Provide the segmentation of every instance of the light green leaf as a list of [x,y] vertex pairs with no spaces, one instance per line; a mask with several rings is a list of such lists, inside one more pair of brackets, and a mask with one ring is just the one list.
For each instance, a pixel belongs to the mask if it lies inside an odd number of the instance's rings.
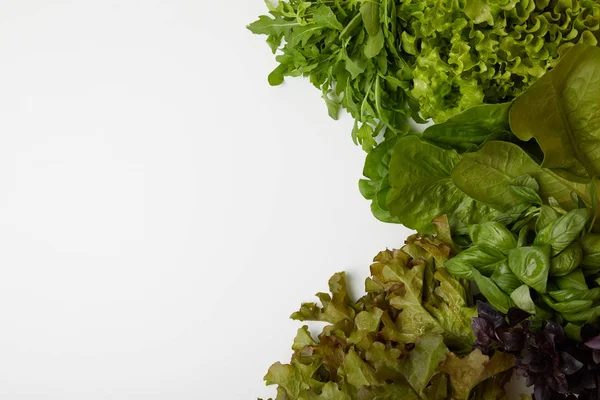
[[364,48],[364,53],[366,57],[370,59],[376,57],[381,51],[384,47],[384,42],[385,40],[382,29],[374,36],[369,36],[369,37]]
[[510,124],[515,135],[525,141],[535,137],[545,155],[542,165],[547,168],[560,169],[581,177],[594,177],[600,175],[600,125],[596,122],[600,121],[600,68],[600,49],[594,46],[580,44],[571,48],[551,72],[547,73],[516,100],[510,112]]
[[426,334],[418,338],[415,344],[415,348],[409,353],[408,359],[401,360],[401,367],[406,379],[414,390],[418,393],[422,393],[425,388],[435,373],[439,365],[446,357],[448,350],[444,343],[442,335],[433,334]]
[[502,224],[498,222],[487,222],[485,223],[472,225],[470,228],[470,236],[474,244],[481,249],[489,253],[499,252],[504,255],[507,255],[509,251],[517,246],[517,237]]
[[571,196],[573,191],[585,199],[589,199],[589,189],[587,185],[566,180],[549,170],[540,167],[517,145],[506,142],[488,142],[477,152],[465,154],[461,160],[452,171],[452,178],[457,188],[472,198],[501,210],[506,210],[521,202],[521,198],[510,190],[515,178],[527,174],[533,177],[539,184],[541,198],[554,197],[560,204],[569,209],[577,208],[578,204],[574,202]]
[[497,214],[494,210],[474,200],[456,187],[450,176],[451,172],[461,158],[455,150],[444,150],[434,145],[422,141],[414,136],[406,136],[398,140],[394,148],[391,159],[389,181],[392,187],[388,194],[387,205],[391,214],[399,218],[402,224],[423,233],[434,233],[431,221],[438,216],[446,214],[452,227],[483,222],[493,219]]
[[533,315],[537,314],[536,313],[536,307],[531,297],[530,289],[528,285],[524,284],[513,291],[510,296],[516,305],[516,306],[525,311]]
[[548,225],[538,233],[534,242],[535,246],[550,245],[552,248],[552,254],[555,255],[566,249],[569,245],[581,235],[589,218],[589,213],[587,209],[577,209],[569,212]]
[[341,31],[343,28],[342,24],[339,22],[335,14],[329,6],[322,4],[314,11],[314,19],[316,24],[320,26],[332,29]]
[[361,7],[360,11],[365,28],[370,36],[375,36],[379,33],[380,29],[379,12],[379,4],[372,1],[365,1]]
[[547,246],[537,246],[516,248],[510,251],[508,259],[510,268],[519,279],[540,293],[545,293],[550,265],[550,255],[551,247]]

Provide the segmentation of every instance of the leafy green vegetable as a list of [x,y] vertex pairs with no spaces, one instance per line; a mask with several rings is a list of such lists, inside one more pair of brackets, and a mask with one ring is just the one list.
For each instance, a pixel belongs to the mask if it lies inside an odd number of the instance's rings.
[[571,48],[556,67],[545,75],[516,100],[510,111],[510,124],[514,133],[522,140],[536,139],[545,154],[542,166],[563,171],[571,175],[584,178],[597,177],[600,173],[600,126],[597,122],[600,118],[600,69],[600,49],[582,44]]
[[[576,43],[598,44],[600,23],[600,7],[593,1],[575,0],[566,4],[554,1],[523,2],[510,0],[499,3],[480,0],[366,1],[292,0],[269,6],[270,16],[262,16],[248,27],[253,33],[267,35],[267,42],[276,55],[278,65],[268,78],[272,85],[282,84],[285,77],[306,76],[323,94],[330,115],[335,118],[340,107],[346,109],[356,120],[353,138],[368,151],[377,143],[372,139],[384,131],[392,135],[403,130],[407,117],[433,119],[440,123],[463,110],[485,103],[502,103],[513,99],[554,66],[560,54]],[[489,138],[500,138],[501,132],[493,129]],[[457,145],[463,148],[469,147],[467,140]]]
[[501,400],[503,379],[490,381],[491,376],[511,370],[515,359],[509,355],[485,356],[478,350],[473,351],[474,337],[470,322],[477,313],[471,301],[469,286],[466,282],[452,278],[441,265],[452,256],[454,244],[445,242],[440,238],[448,236],[449,226],[446,219],[440,217],[435,224],[439,229],[440,235],[412,235],[401,250],[387,250],[378,254],[371,266],[371,275],[365,282],[366,294],[355,302],[349,297],[343,272],[336,274],[329,280],[330,294],[318,293],[321,305],[313,303],[303,304],[300,310],[292,315],[294,319],[327,321],[330,325],[325,326],[316,341],[310,334],[307,325],[299,329],[292,348],[294,352],[290,364],[273,363],[265,378],[268,384],[278,385],[278,400],[332,399],[337,400],[362,399],[404,399],[425,400],[468,399],[472,393],[488,393]]
[[451,353],[445,361],[441,364],[440,370],[447,373],[450,377],[450,381],[453,391],[453,395],[452,399],[459,400],[468,400],[473,389],[479,384],[489,378],[510,369],[514,366],[515,357],[507,353],[498,352],[491,358],[482,354],[480,350],[476,349],[470,354],[462,359]]
[[481,150],[463,155],[462,160],[456,165],[451,174],[454,184],[464,193],[472,198],[501,210],[507,210],[516,205],[523,203],[522,197],[511,189],[516,179],[526,174],[532,177],[538,182],[542,198],[554,197],[561,205],[569,209],[577,208],[578,204],[573,201],[571,194],[573,192],[584,198],[589,198],[589,186],[567,180],[547,169],[542,168],[519,146],[506,142],[489,142],[483,146]]
[[492,140],[510,140],[513,135],[510,130],[509,119],[509,110],[512,103],[495,104],[487,104],[471,107],[442,123],[435,124],[427,128],[422,134],[422,138],[441,146],[451,148],[460,152],[471,151],[475,151],[482,144]]
[[441,362],[445,360],[448,350],[441,335],[433,334],[426,334],[416,339],[415,348],[409,353],[409,357],[400,361],[401,368],[406,379],[414,390],[418,393],[422,393],[436,372]]
[[563,251],[576,239],[581,235],[589,218],[587,208],[573,210],[562,216],[538,232],[534,244],[539,246],[544,245],[550,245],[552,248],[552,254],[555,255]]
[[577,241],[568,245],[566,249],[556,256],[552,258],[549,275],[559,277],[569,274],[581,265],[583,258],[583,251],[581,246]]
[[389,180],[391,188],[387,196],[387,206],[391,214],[400,218],[403,224],[408,227],[423,232],[433,232],[432,221],[436,216],[447,214],[452,225],[456,227],[463,223],[473,223],[492,218],[497,214],[493,209],[475,201],[456,188],[450,176],[452,170],[461,158],[455,150],[446,150],[426,142],[414,136],[406,136],[398,140],[391,155]]
[[511,250],[509,254],[509,267],[519,279],[540,293],[545,293],[548,275],[550,267],[550,246],[532,246],[530,247],[522,247]]

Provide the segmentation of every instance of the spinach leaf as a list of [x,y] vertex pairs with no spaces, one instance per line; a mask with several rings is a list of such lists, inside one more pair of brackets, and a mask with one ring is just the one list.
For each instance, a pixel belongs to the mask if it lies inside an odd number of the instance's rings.
[[474,151],[482,144],[491,140],[508,140],[513,136],[510,130],[508,117],[510,107],[512,103],[505,103],[501,104],[485,104],[472,107],[450,118],[445,122],[433,125],[427,128],[422,134],[423,138],[438,145],[454,149],[460,152],[470,151]]
[[499,210],[505,211],[518,204],[522,203],[522,198],[511,189],[516,178],[526,174],[534,178],[539,184],[541,198],[555,197],[562,206],[568,209],[577,208],[578,204],[574,202],[571,196],[573,191],[585,199],[589,198],[589,185],[569,181],[547,169],[542,168],[520,147],[511,143],[494,141],[486,144],[477,152],[464,154],[461,160],[452,171],[452,179],[455,185],[468,196],[481,202],[492,206]]
[[391,187],[387,199],[387,206],[392,216],[399,218],[405,226],[423,233],[430,233],[434,231],[432,221],[436,217],[446,214],[455,233],[459,233],[461,227],[465,225],[487,221],[492,219],[498,214],[493,209],[474,200],[457,188],[450,176],[452,170],[461,158],[455,150],[445,150],[432,144],[423,141],[415,136],[407,136],[398,139],[391,156],[389,172],[389,180]]
[[510,111],[510,125],[516,136],[525,141],[535,138],[545,154],[542,166],[548,168],[562,170],[571,175],[584,178],[592,178],[600,175],[600,126],[597,122],[600,118],[600,49],[594,46],[580,44],[571,48],[554,68],[537,81],[516,100]]
[[367,199],[372,201],[371,205],[371,209],[374,216],[381,221],[392,223],[400,223],[401,221],[398,217],[392,216],[387,208],[387,195],[391,187],[389,183],[389,167],[393,149],[397,142],[398,137],[394,136],[381,143],[369,153],[367,155],[363,171],[363,175],[369,179],[361,179],[359,182],[359,188],[362,195]]
[[532,246],[530,247],[522,247],[511,250],[508,257],[509,266],[513,273],[523,282],[540,293],[546,293],[547,280],[550,267],[550,246]]

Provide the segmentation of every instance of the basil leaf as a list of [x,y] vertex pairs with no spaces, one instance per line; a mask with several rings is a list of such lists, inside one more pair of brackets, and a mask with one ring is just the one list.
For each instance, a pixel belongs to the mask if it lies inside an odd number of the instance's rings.
[[570,315],[581,312],[588,311],[592,307],[594,302],[590,300],[573,300],[561,302],[554,302],[550,297],[545,295],[540,295],[546,304],[556,311],[561,314],[566,314]]
[[538,233],[534,242],[535,246],[550,245],[554,256],[565,249],[576,239],[581,235],[589,218],[589,214],[587,209],[575,209],[560,217],[555,221],[547,226]]
[[563,276],[568,274],[575,270],[582,263],[583,257],[583,251],[579,242],[573,242],[564,250],[559,254],[552,258],[549,276]]
[[585,268],[589,269],[593,269],[600,268],[600,234],[588,234],[579,239],[579,243],[581,244],[583,252],[583,257],[582,264]]
[[530,289],[528,285],[525,284],[520,286],[512,292],[510,296],[516,305],[516,306],[525,311],[533,315],[537,314],[536,313],[536,307],[531,297]]
[[558,288],[563,290],[568,289],[584,291],[589,290],[583,273],[580,269],[578,269],[562,277],[558,277],[554,279],[554,281]]
[[533,246],[531,247],[523,247],[510,250],[508,258],[509,266],[513,273],[522,281],[540,293],[545,293],[546,289],[548,275],[550,267],[550,246]]
[[472,272],[472,276],[476,283],[480,291],[492,306],[502,313],[506,314],[510,308],[514,307],[514,303],[510,296],[504,292],[497,286],[493,280],[484,276],[475,269],[473,267]]
[[454,257],[445,262],[444,266],[450,273],[456,277],[468,279],[473,279],[473,269],[477,270],[502,260],[502,257],[494,254],[490,254],[483,250],[475,246],[462,251]]
[[542,205],[540,208],[540,213],[536,222],[536,231],[539,232],[551,223],[555,221],[559,218],[559,214],[558,214],[553,207],[546,205]]
[[488,252],[488,253],[499,252],[504,255],[507,255],[509,251],[517,246],[517,237],[512,233],[502,224],[498,222],[487,222],[482,224],[475,224],[470,227],[470,236],[474,244],[478,247]]
[[510,269],[508,265],[508,260],[504,260],[493,265],[496,267],[491,275],[491,279],[496,283],[498,287],[506,293],[511,293],[523,284]]

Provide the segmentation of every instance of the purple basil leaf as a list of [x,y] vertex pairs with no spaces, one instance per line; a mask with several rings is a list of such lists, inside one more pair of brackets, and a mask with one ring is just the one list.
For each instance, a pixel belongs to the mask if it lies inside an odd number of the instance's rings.
[[564,333],[562,326],[555,321],[549,321],[543,329],[543,333],[547,341],[551,343],[553,348],[555,348],[557,344],[563,343],[565,338]]
[[504,351],[509,352],[519,352],[523,349],[525,340],[522,330],[517,328],[510,329],[499,329],[495,332],[500,341]]
[[527,312],[518,308],[512,307],[514,308],[509,309],[507,316],[509,324],[509,325],[514,326],[515,326],[520,323],[526,319],[530,316]]
[[568,375],[572,375],[578,371],[583,367],[583,363],[578,360],[568,353],[566,352],[561,352],[560,354],[562,361],[560,369],[564,374]]
[[506,323],[504,316],[498,311],[489,304],[479,301],[477,301],[478,314],[480,318],[484,318],[494,326],[495,329],[501,326]]
[[590,348],[596,350],[600,350],[600,335],[598,335],[586,341],[585,340],[585,345]]
[[600,350],[593,350],[592,353],[592,359],[595,365],[596,364],[600,364]]

